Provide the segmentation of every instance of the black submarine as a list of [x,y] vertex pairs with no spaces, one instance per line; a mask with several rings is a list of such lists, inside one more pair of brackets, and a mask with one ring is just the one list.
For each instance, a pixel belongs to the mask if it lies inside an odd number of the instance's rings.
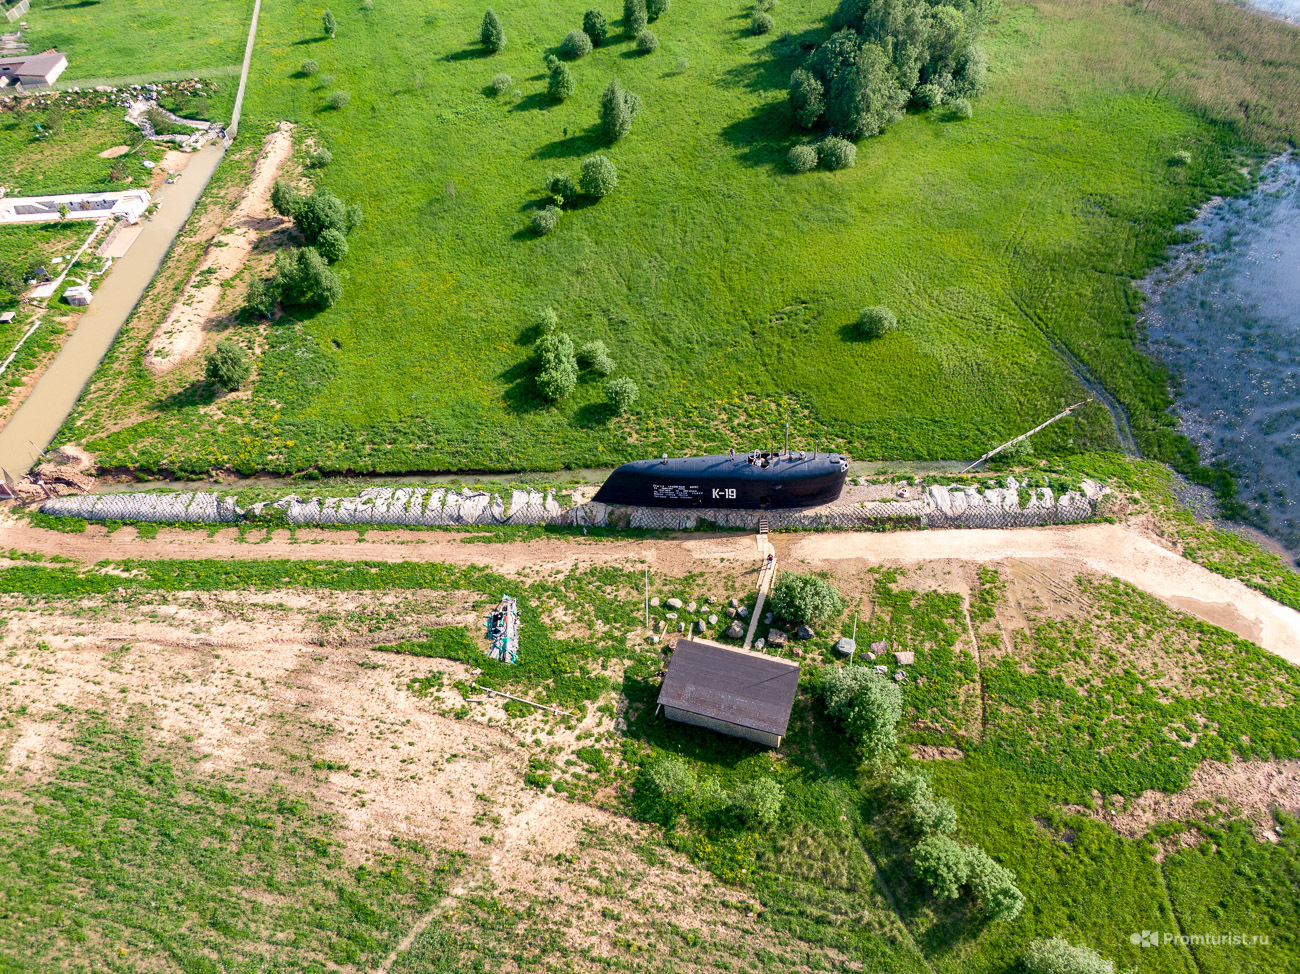
[[747,454],[729,454],[633,461],[618,467],[603,484],[593,499],[604,504],[646,507],[771,509],[812,507],[832,502],[841,495],[849,464],[840,454],[796,451],[783,453],[754,451]]

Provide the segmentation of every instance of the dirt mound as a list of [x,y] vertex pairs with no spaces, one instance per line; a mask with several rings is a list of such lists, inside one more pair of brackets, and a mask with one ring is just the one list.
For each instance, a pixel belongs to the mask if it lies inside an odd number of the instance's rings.
[[73,445],[65,445],[52,453],[49,458],[16,484],[19,498],[25,501],[36,501],[56,496],[65,496],[90,492],[96,488],[97,481],[93,473],[95,464],[92,456],[81,448]]
[[109,159],[120,157],[130,151],[130,147],[125,145],[119,145],[104,150],[98,154],[99,157]]

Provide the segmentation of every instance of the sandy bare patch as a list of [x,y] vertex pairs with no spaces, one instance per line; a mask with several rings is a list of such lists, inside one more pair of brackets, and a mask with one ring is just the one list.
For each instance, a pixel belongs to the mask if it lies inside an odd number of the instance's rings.
[[908,746],[914,759],[927,761],[934,760],[961,760],[964,756],[964,752],[957,748],[946,746],[913,744]]
[[244,266],[258,241],[265,235],[283,227],[288,221],[271,211],[269,204],[271,190],[282,166],[293,151],[293,124],[282,123],[266,139],[245,194],[236,206],[226,225],[232,229],[213,240],[177,302],[158,328],[145,353],[145,364],[156,372],[167,372],[192,359],[202,347],[204,327],[213,316],[223,292],[223,285]]
[[101,158],[110,159],[119,157],[129,152],[131,147],[124,145],[119,145],[104,150],[97,155]]

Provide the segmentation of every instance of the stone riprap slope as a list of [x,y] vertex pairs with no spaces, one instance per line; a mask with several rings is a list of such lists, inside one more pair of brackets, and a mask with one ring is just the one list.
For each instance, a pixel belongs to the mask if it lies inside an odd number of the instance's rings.
[[[244,507],[213,492],[175,493],[121,493],[53,498],[42,504],[42,513],[101,521],[185,522],[194,523],[284,522],[294,525],[333,524],[419,526],[538,524],[602,526],[623,525],[636,528],[689,529],[709,524],[727,528],[756,528],[758,511],[711,509],[685,510],[615,507],[590,501],[564,510],[552,491],[514,490],[508,494],[436,488],[370,488],[351,498],[289,497]],[[777,510],[764,512],[772,528],[863,527],[892,523],[900,526],[1000,528],[1085,521],[1096,515],[1096,505],[1107,488],[1086,479],[1080,488],[1057,495],[1048,487],[1033,488],[1022,505],[1020,484],[1008,477],[1007,487],[979,489],[972,486],[930,486],[917,500],[869,501],[854,505],[832,505],[806,510]]]

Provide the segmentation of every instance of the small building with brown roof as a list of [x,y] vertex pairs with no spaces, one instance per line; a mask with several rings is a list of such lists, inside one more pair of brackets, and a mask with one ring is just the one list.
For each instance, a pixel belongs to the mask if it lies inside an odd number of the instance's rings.
[[801,670],[797,663],[704,640],[678,640],[664,677],[657,705],[672,720],[703,727],[778,748],[787,728]]
[[37,54],[0,58],[0,88],[20,84],[25,86],[52,85],[68,66],[67,58],[55,49]]

